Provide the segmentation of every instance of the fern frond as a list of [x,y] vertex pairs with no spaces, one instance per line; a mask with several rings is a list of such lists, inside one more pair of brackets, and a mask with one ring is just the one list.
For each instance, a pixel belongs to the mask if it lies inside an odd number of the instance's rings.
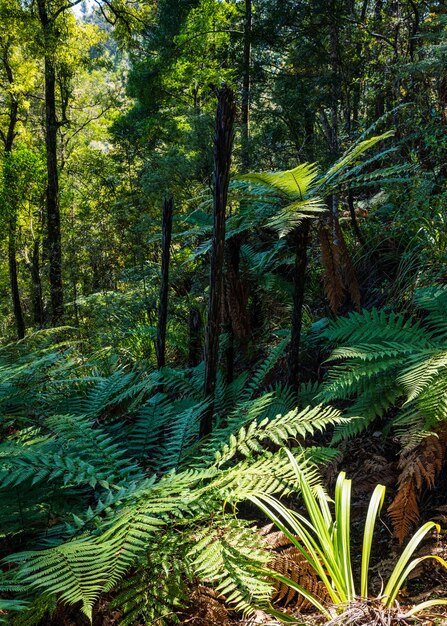
[[317,169],[315,164],[303,163],[294,168],[295,169],[280,172],[260,173],[252,173],[236,177],[235,180],[262,185],[268,188],[278,190],[291,198],[297,198],[304,200],[308,190],[316,180],[317,176]]

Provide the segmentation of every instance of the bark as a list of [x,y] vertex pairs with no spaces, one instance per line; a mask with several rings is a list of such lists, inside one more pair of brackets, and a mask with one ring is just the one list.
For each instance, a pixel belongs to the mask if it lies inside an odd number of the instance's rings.
[[[19,290],[16,253],[16,215],[10,215],[8,229],[8,258],[11,296],[14,316],[18,339],[22,339],[25,335],[25,325]],[[2,135],[4,142],[5,157],[11,154],[16,133],[19,106],[17,101],[13,94],[9,95],[8,127],[5,135]],[[14,78],[9,59],[8,49],[6,48],[3,55],[3,64],[9,85],[12,87],[14,83]],[[15,205],[11,209],[14,214],[18,208]]]
[[[241,166],[243,171],[248,171],[250,166],[249,125],[250,92],[251,76],[250,70],[251,58],[252,10],[252,0],[245,0],[243,67],[242,71],[243,83],[241,105]],[[241,242],[239,237],[233,237],[227,242],[226,261],[228,272],[225,286],[228,309],[230,309],[242,288],[239,270],[240,248]],[[236,351],[236,343],[235,330],[232,321],[232,310],[227,310],[228,347],[226,354],[226,383],[231,383],[234,376],[234,362]],[[244,310],[245,315],[248,321],[248,311]]]
[[[361,83],[360,79],[362,75],[364,47],[363,40],[359,38],[356,44],[356,56],[357,60],[355,69],[353,85],[352,106],[352,122],[351,129],[357,130],[359,117],[359,113],[361,98]],[[362,6],[359,19],[360,23],[364,25],[366,23],[366,19],[369,0],[363,0]]]
[[188,325],[189,331],[188,354],[188,367],[193,368],[197,366],[200,362],[202,357],[202,350],[200,333],[201,331],[202,322],[199,310],[195,307],[191,307],[189,314]]
[[332,21],[330,31],[330,53],[332,76],[331,101],[331,134],[330,149],[334,160],[338,155],[338,105],[340,98],[340,71],[341,65],[339,45],[339,30],[337,16],[337,3],[333,1],[331,4],[332,8]]
[[360,244],[363,246],[365,245],[365,241],[362,233],[359,226],[355,212],[354,202],[354,198],[352,190],[348,190],[348,204],[350,215],[351,222],[353,230]]
[[161,272],[161,281],[159,303],[158,319],[156,343],[156,348],[157,364],[159,369],[165,366],[165,361],[166,335],[168,312],[169,271],[170,259],[170,249],[172,233],[173,207],[173,198],[164,200],[163,210],[162,231],[162,249]]
[[39,328],[43,328],[45,319],[44,313],[41,278],[40,271],[39,252],[40,244],[39,239],[35,239],[33,246],[33,250],[31,262],[29,265],[32,283],[32,300],[34,324]]
[[207,436],[212,430],[213,407],[212,400],[214,395],[217,375],[220,327],[222,314],[223,282],[223,272],[225,241],[225,218],[230,170],[235,112],[234,93],[225,85],[219,92],[216,120],[214,148],[213,205],[214,220],[213,229],[213,238],[211,256],[210,284],[205,351],[205,371],[204,390],[205,396],[211,398],[211,404],[209,408],[203,415],[200,426],[200,437]]
[[53,325],[57,325],[61,319],[63,314],[62,258],[60,220],[58,171],[57,166],[57,130],[55,88],[56,84],[55,77],[55,70],[52,60],[45,57],[45,92],[46,126],[47,178],[47,238],[49,265],[49,274],[51,305],[51,321]]
[[236,312],[231,310],[232,308],[233,299],[238,296],[240,279],[239,275],[240,255],[240,239],[236,236],[227,241],[226,250],[227,275],[225,281],[225,291],[227,311],[227,328],[229,337],[226,358],[226,378],[227,384],[232,383],[234,376],[235,342],[235,329],[233,323],[233,316]]
[[294,284],[293,299],[292,328],[291,339],[288,360],[288,383],[293,390],[298,391],[300,379],[299,371],[300,367],[300,346],[302,326],[302,314],[304,302],[305,284],[305,275],[307,264],[307,249],[309,241],[310,231],[310,223],[306,219],[300,226],[296,228],[293,234],[293,243],[295,250]]
[[244,40],[243,61],[243,83],[241,109],[241,148],[242,152],[241,157],[241,162],[242,170],[245,171],[249,169],[249,119],[250,91],[251,75],[250,71],[251,57],[252,12],[252,0],[245,0]]
[[47,229],[46,245],[49,262],[49,273],[51,308],[51,322],[53,326],[58,325],[63,315],[62,253],[61,242],[58,166],[57,151],[57,134],[59,126],[56,113],[56,71],[54,59],[51,50],[54,26],[48,14],[45,0],[38,0],[38,10],[45,41],[44,70],[45,104],[45,133],[47,176],[46,205]]
[[25,334],[25,325],[21,303],[18,283],[16,254],[15,241],[15,220],[11,219],[9,229],[8,251],[9,269],[12,301],[18,340],[24,338]]

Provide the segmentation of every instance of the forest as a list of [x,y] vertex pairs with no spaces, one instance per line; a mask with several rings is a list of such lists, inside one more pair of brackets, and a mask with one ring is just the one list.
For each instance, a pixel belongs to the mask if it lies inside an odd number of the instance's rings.
[[447,624],[447,2],[418,0],[0,0],[0,623],[12,626],[281,626],[441,626]]

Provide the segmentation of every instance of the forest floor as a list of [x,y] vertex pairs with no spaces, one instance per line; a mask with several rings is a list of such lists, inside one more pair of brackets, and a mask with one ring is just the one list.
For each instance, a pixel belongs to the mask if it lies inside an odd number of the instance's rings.
[[[379,598],[384,585],[403,549],[394,538],[387,518],[386,509],[392,500],[397,486],[398,469],[392,443],[384,447],[381,432],[367,434],[342,444],[340,457],[327,468],[325,478],[329,493],[332,493],[338,473],[343,469],[351,480],[353,489],[351,519],[352,560],[355,569],[360,570],[361,546],[365,517],[371,494],[378,483],[387,486],[387,495],[380,520],[376,526],[371,557],[370,593]],[[351,607],[346,614],[328,623],[308,605],[297,610],[296,596],[288,606],[274,605],[295,618],[297,626],[403,626],[407,625],[430,626],[447,626],[447,606],[435,607],[426,612],[424,616],[405,621],[381,609],[379,602],[359,603]],[[278,626],[281,622],[259,610],[248,619],[232,616],[212,592],[206,594],[197,594],[180,623],[189,626]],[[447,560],[447,469],[445,467],[435,490],[425,493],[420,504],[422,515],[419,525],[430,519],[440,523],[442,530],[438,535],[431,534],[421,545],[415,556],[436,554]],[[438,597],[447,597],[447,571],[430,560],[422,563],[412,572],[399,597],[401,613],[415,604]],[[51,620],[43,621],[41,626],[87,626],[87,621],[72,607],[59,606]],[[110,610],[109,598],[103,598],[94,614],[93,626],[119,626],[121,619],[120,611]],[[156,623],[141,624],[137,626],[160,626]]]

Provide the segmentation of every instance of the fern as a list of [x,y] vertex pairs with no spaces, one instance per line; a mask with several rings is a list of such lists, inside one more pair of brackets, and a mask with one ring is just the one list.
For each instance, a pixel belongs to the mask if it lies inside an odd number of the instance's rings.
[[[321,336],[333,345],[337,345],[328,360],[331,365],[327,377],[316,396],[319,401],[343,400],[348,403],[347,415],[353,418],[347,425],[341,424],[336,426],[332,443],[337,443],[343,438],[356,435],[369,426],[378,417],[387,419],[386,432],[393,428],[400,437],[403,447],[400,466],[401,474],[398,495],[390,510],[395,526],[396,535],[402,540],[418,517],[418,495],[424,483],[431,488],[445,454],[445,445],[437,446],[433,437],[444,432],[447,418],[447,287],[416,290],[414,304],[425,313],[419,320],[397,313],[373,310],[355,313],[331,323],[322,331]],[[405,478],[411,470],[420,467],[421,462],[428,467],[423,479],[417,479],[419,469],[413,473],[415,478]],[[427,442],[432,442],[431,450],[436,450],[436,466],[428,462]]]
[[[202,395],[203,366],[187,371],[164,370],[143,375],[136,371],[77,359],[74,353],[45,354],[41,370],[34,370],[25,351],[17,362],[9,352],[2,355],[3,397],[0,409],[4,414],[13,403],[16,409],[0,445],[0,519],[7,541],[13,537],[29,547],[20,553],[8,551],[8,578],[30,598],[57,598],[62,602],[81,605],[84,614],[91,618],[93,606],[101,594],[118,588],[117,604],[124,612],[123,623],[131,623],[134,618],[168,620],[183,606],[189,585],[214,586],[221,599],[243,610],[268,603],[272,587],[265,577],[265,564],[271,556],[254,536],[249,524],[235,514],[237,505],[258,489],[275,495],[289,494],[295,487],[295,479],[282,446],[303,442],[307,435],[344,421],[338,410],[319,407],[297,410],[290,390],[279,386],[258,396],[260,387],[283,353],[285,342],[281,341],[249,379],[243,375],[228,386],[219,381],[217,426],[212,435],[198,446],[198,423],[205,406]],[[334,451],[314,448],[296,452],[303,470],[313,484],[319,479],[313,461],[324,462],[333,457]],[[127,572],[135,573],[135,588],[130,588],[125,582]],[[28,407],[17,401],[25,389]],[[62,414],[59,409],[73,407],[73,413]]]

